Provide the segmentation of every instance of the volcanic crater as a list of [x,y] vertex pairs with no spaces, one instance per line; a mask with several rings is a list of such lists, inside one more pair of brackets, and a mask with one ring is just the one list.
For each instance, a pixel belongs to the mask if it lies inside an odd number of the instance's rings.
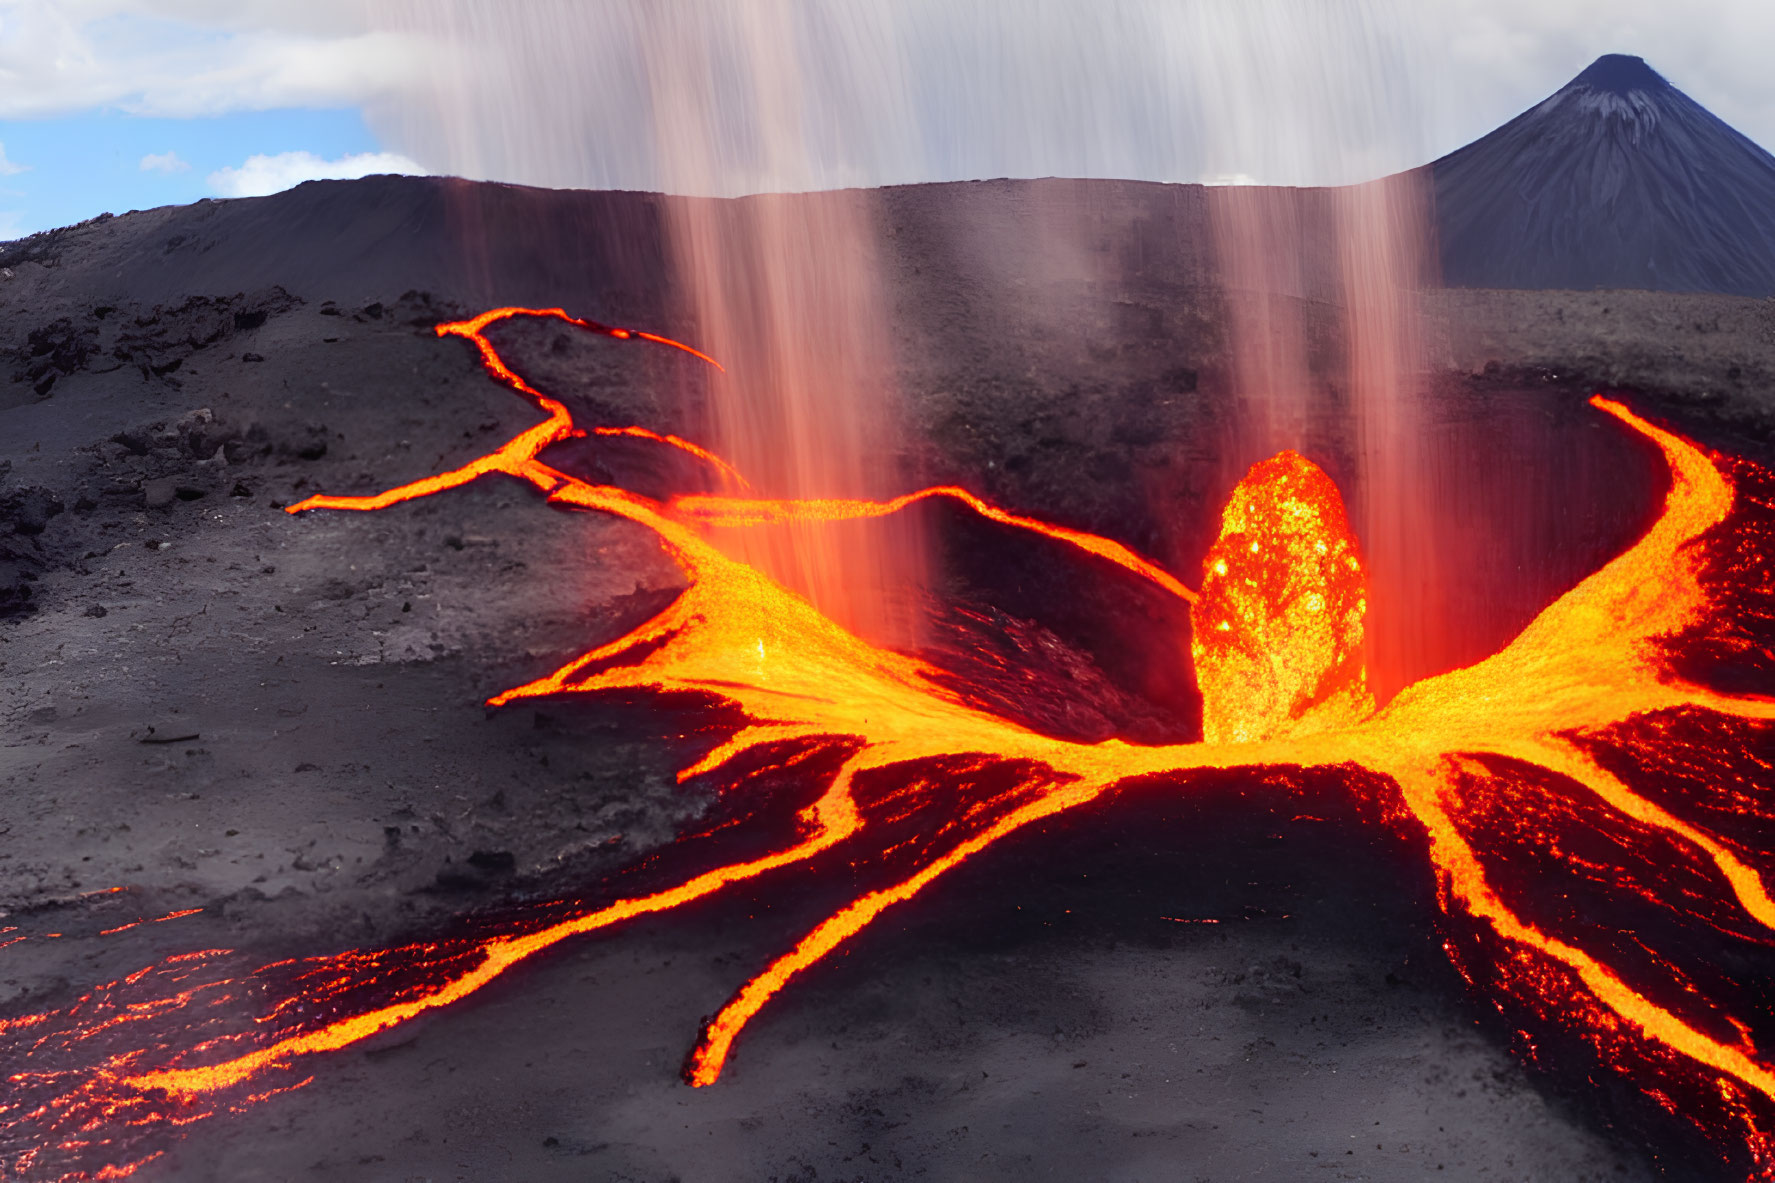
[[[552,512],[522,484],[497,477],[367,515],[285,512],[313,494],[368,495],[487,455],[538,420],[439,327],[501,305],[552,308],[697,344],[697,326],[666,282],[662,196],[542,191],[453,180],[372,178],[99,220],[0,248],[3,436],[0,654],[8,738],[0,764],[3,1022],[51,1011],[165,958],[225,948],[202,965],[234,979],[262,964],[537,926],[623,884],[672,882],[686,835],[727,835],[740,813],[706,781],[676,781],[734,721],[697,698],[555,697],[485,705],[664,612],[686,581],[650,531],[617,516]],[[897,908],[760,1013],[714,1088],[678,1083],[700,1025],[748,978],[867,885],[836,868],[751,881],[681,909],[569,942],[475,996],[279,1077],[292,1091],[132,1151],[142,1179],[642,1178],[1338,1177],[1379,1179],[1741,1177],[1745,1165],[1623,1084],[1595,1085],[1582,1049],[1545,1047],[1523,1068],[1514,1027],[1446,959],[1437,877],[1376,776],[1318,771],[1305,776],[1215,772],[1179,795],[1143,783],[1029,827]],[[1227,494],[1246,466],[1231,409],[1228,320],[1199,187],[1054,180],[916,186],[866,195],[880,232],[907,431],[891,461],[909,489],[955,484],[1014,512],[1117,540],[1196,587]],[[1422,541],[1464,572],[1447,668],[1480,660],[1642,534],[1669,485],[1657,450],[1585,402],[1599,387],[1722,453],[1773,463],[1775,337],[1757,273],[1483,272],[1470,190],[1484,141],[1433,166],[1447,287],[1423,294],[1435,369],[1425,382],[1446,500],[1485,508],[1485,532]],[[940,617],[920,652],[982,690],[985,706],[1048,736],[1173,744],[1202,734],[1187,608],[1140,579],[948,502],[917,507],[938,547]],[[680,352],[520,318],[490,331],[513,369],[588,426],[634,424],[694,440],[709,393],[707,364]],[[584,481],[659,496],[720,490],[706,462],[643,438],[560,442],[545,459]],[[1341,415],[1334,301],[1309,291],[1293,298],[1315,341],[1326,412],[1309,427],[1314,462],[1358,498],[1357,445]],[[805,773],[759,761],[746,791],[792,815],[814,792]],[[1617,62],[1587,70],[1564,102],[1658,86]],[[8,1162],[33,1148],[15,1111],[2,1122]],[[1056,228],[1064,255],[1003,249]]]

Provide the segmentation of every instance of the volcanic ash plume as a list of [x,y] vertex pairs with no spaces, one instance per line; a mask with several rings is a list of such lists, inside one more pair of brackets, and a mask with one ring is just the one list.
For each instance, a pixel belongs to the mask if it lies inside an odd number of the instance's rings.
[[1347,336],[1347,378],[1361,485],[1360,531],[1371,557],[1370,583],[1376,610],[1368,647],[1369,674],[1384,698],[1424,674],[1451,669],[1444,571],[1456,540],[1444,508],[1437,503],[1433,479],[1435,442],[1426,409],[1428,367],[1423,343],[1419,294],[1425,285],[1430,226],[1425,177],[1409,173],[1335,191],[1334,208]]
[[[468,55],[463,76],[438,77],[433,108],[448,131],[434,147],[470,176],[490,169],[535,183],[627,187],[639,183],[676,195],[662,204],[664,244],[680,331],[720,358],[725,366],[683,391],[702,416],[696,434],[748,475],[754,493],[793,500],[891,496],[906,485],[896,463],[902,441],[886,312],[879,288],[874,203],[867,192],[796,193],[832,187],[833,144],[819,117],[833,87],[832,41],[810,30],[807,14],[785,1],[588,5],[541,0],[523,7],[377,5],[382,20]],[[720,536],[718,543],[809,598],[822,612],[874,640],[913,643],[925,557],[914,522],[896,521],[839,527],[804,522]],[[862,45],[840,44],[854,58],[879,40],[871,32],[885,13],[836,23]],[[601,126],[614,106],[622,112],[616,128]]]
[[1305,259],[1309,239],[1300,191],[1284,188],[1235,185],[1209,188],[1207,205],[1212,244],[1222,284],[1231,369],[1233,408],[1241,448],[1261,454],[1304,446],[1315,392],[1309,368],[1303,303],[1313,295]]
[[[865,192],[849,192],[810,199],[772,193],[730,201],[687,199],[672,203],[668,216],[672,261],[702,341],[727,365],[710,389],[708,439],[769,497],[803,499],[880,497],[898,491],[894,461],[899,439],[891,352],[878,280],[872,201]],[[654,52],[647,59],[660,164],[672,193],[707,193],[719,187],[724,131],[736,106],[749,114],[747,130],[769,173],[790,176],[805,171],[814,152],[805,118],[803,53],[788,4],[768,1],[706,12],[726,27],[695,51]],[[721,540],[734,554],[808,596],[823,612],[862,634],[903,644],[914,638],[913,609],[923,579],[922,549],[908,521],[861,528],[798,523],[767,531],[746,531]],[[710,45],[732,45],[734,53],[717,56]],[[670,45],[669,29],[663,29],[654,44]]]

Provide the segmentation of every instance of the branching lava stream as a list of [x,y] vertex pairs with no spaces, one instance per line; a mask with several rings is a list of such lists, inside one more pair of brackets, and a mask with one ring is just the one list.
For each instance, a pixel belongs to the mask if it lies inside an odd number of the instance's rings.
[[[471,343],[489,375],[535,404],[545,420],[464,466],[371,496],[312,496],[289,511],[382,509],[497,474],[527,482],[555,506],[622,516],[653,530],[689,585],[655,618],[547,675],[494,696],[490,703],[604,691],[691,692],[725,701],[741,722],[680,780],[711,775],[744,815],[745,765],[797,770],[818,794],[797,816],[792,839],[669,885],[480,936],[285,962],[242,973],[220,950],[181,956],[96,988],[63,1009],[0,1021],[10,1089],[0,1112],[0,1178],[119,1179],[160,1154],[179,1127],[304,1084],[326,1054],[465,998],[518,963],[568,938],[675,907],[833,851],[879,880],[754,974],[704,1027],[684,1066],[688,1084],[715,1084],[749,1020],[798,975],[953,868],[1019,829],[1140,781],[1142,791],[1188,791],[1192,770],[1331,768],[1377,775],[1398,788],[1392,814],[1425,837],[1447,919],[1449,956],[1507,1014],[1556,1032],[1714,1141],[1723,1160],[1774,1179],[1775,1066],[1751,1038],[1775,1022],[1758,990],[1720,970],[1719,948],[1767,949],[1775,939],[1768,727],[1775,702],[1711,687],[1709,671],[1733,662],[1769,679],[1775,477],[1751,463],[1711,455],[1606,398],[1591,403],[1661,451],[1672,481],[1660,517],[1636,543],[1543,611],[1512,643],[1482,663],[1417,682],[1377,709],[1361,666],[1366,568],[1333,483],[1293,452],[1256,465],[1232,494],[1197,597],[1173,575],[1114,541],[1010,513],[957,488],[928,489],[888,501],[775,501],[746,496],[740,476],[693,442],[639,428],[590,428],[653,440],[696,456],[738,492],[657,500],[573,477],[540,459],[548,446],[581,434],[566,406],[532,387],[502,360],[485,330],[511,317],[553,318],[590,332],[697,352],[667,339],[543,310],[500,308],[436,330]],[[1189,601],[1206,742],[1171,746],[1075,742],[1042,734],[977,706],[928,661],[872,646],[710,541],[706,529],[887,515],[925,497],[947,497],[1004,526],[1032,532]],[[883,832],[901,835],[910,816],[922,837],[910,871],[887,859]]]

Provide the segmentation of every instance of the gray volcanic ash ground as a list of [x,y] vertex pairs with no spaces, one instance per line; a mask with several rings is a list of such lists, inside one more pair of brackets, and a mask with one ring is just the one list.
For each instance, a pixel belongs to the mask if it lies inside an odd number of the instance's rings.
[[[227,946],[266,961],[427,936],[464,910],[577,893],[667,841],[709,803],[673,781],[698,721],[686,710],[572,701],[487,710],[483,700],[637,624],[671,597],[679,575],[648,534],[623,522],[551,512],[517,484],[495,480],[374,515],[284,515],[280,506],[314,492],[365,492],[462,462],[526,426],[531,413],[431,324],[498,303],[535,303],[696,340],[661,287],[656,198],[375,179],[110,219],[0,250],[0,605],[0,926],[4,1014],[44,1009],[171,953]],[[844,895],[845,885],[781,879],[567,945],[462,1004],[315,1063],[306,1088],[195,1128],[141,1179],[1547,1179],[1649,1179],[1656,1169],[1604,1097],[1525,1068],[1440,953],[1432,885],[1422,855],[1332,783],[1310,801],[1255,782],[1194,798],[1130,792],[975,859],[784,993],[745,1035],[721,1084],[692,1091],[677,1076],[700,1019]],[[1180,232],[1199,190],[1053,182],[909,188],[880,196],[910,429],[900,461],[910,485],[954,480],[1012,507],[1118,537],[1192,578],[1231,479],[1218,300]],[[1645,457],[1581,405],[1590,380],[1630,385],[1709,443],[1758,452],[1774,421],[1757,393],[1775,366],[1767,306],[1726,296],[1433,292],[1440,366],[1432,392],[1452,484],[1493,497],[1517,547],[1473,579],[1474,647],[1484,653],[1631,537],[1657,496]],[[692,362],[607,341],[522,325],[501,337],[536,385],[569,398],[579,419],[695,433],[700,395]],[[1093,635],[1017,543],[1003,542],[1000,591],[1064,644],[1111,665],[1139,631]],[[1086,224],[1103,250],[1059,261],[980,247],[979,225],[1035,236],[1046,218]],[[597,460],[624,481],[684,478],[645,448],[622,443]],[[1334,476],[1350,447],[1330,420],[1319,429]],[[1171,636],[1150,660],[1188,651]]]

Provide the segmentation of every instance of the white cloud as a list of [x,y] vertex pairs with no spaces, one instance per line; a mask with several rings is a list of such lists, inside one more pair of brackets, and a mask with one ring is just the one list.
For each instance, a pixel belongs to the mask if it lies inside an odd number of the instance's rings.
[[170,150],[164,153],[143,155],[139,166],[142,171],[154,171],[168,174],[186,171],[191,167],[189,163],[178,156],[176,152]]
[[376,174],[428,175],[429,171],[411,159],[394,153],[364,153],[328,160],[306,151],[293,151],[272,155],[253,155],[239,168],[225,168],[209,174],[207,181],[212,190],[225,197],[262,196],[282,191],[308,180],[327,179],[354,179]]
[[18,164],[7,158],[5,151],[4,144],[0,142],[0,176],[13,175],[29,170],[30,166]]
[[1187,181],[1244,174],[1265,182],[1321,183],[1356,179],[1423,162],[1483,133],[1545,97],[1602,52],[1638,53],[1695,98],[1760,143],[1775,147],[1775,76],[1764,60],[1775,31],[1775,5],[1766,0],[1240,0],[748,0],[525,0],[0,0],[0,120],[55,116],[107,107],[143,115],[188,116],[294,107],[358,108],[387,148],[453,173],[545,185],[725,192],[1051,174]]
[[413,36],[369,27],[362,0],[228,0],[0,0],[0,119],[49,117],[112,106],[136,114],[178,117],[286,107],[354,106],[408,86],[425,59]]
[[1176,181],[1249,177],[1264,183],[1323,184],[1361,180],[1424,163],[1485,133],[1554,92],[1603,52],[1635,53],[1751,138],[1775,148],[1775,74],[1763,59],[1775,33],[1775,3],[1758,0],[1204,0],[800,0],[792,4],[718,0],[526,0],[525,4],[368,0],[366,29],[392,34],[426,63],[397,88],[363,104],[369,127],[386,146],[454,174],[530,184],[724,194],[1004,176],[1094,176]]

